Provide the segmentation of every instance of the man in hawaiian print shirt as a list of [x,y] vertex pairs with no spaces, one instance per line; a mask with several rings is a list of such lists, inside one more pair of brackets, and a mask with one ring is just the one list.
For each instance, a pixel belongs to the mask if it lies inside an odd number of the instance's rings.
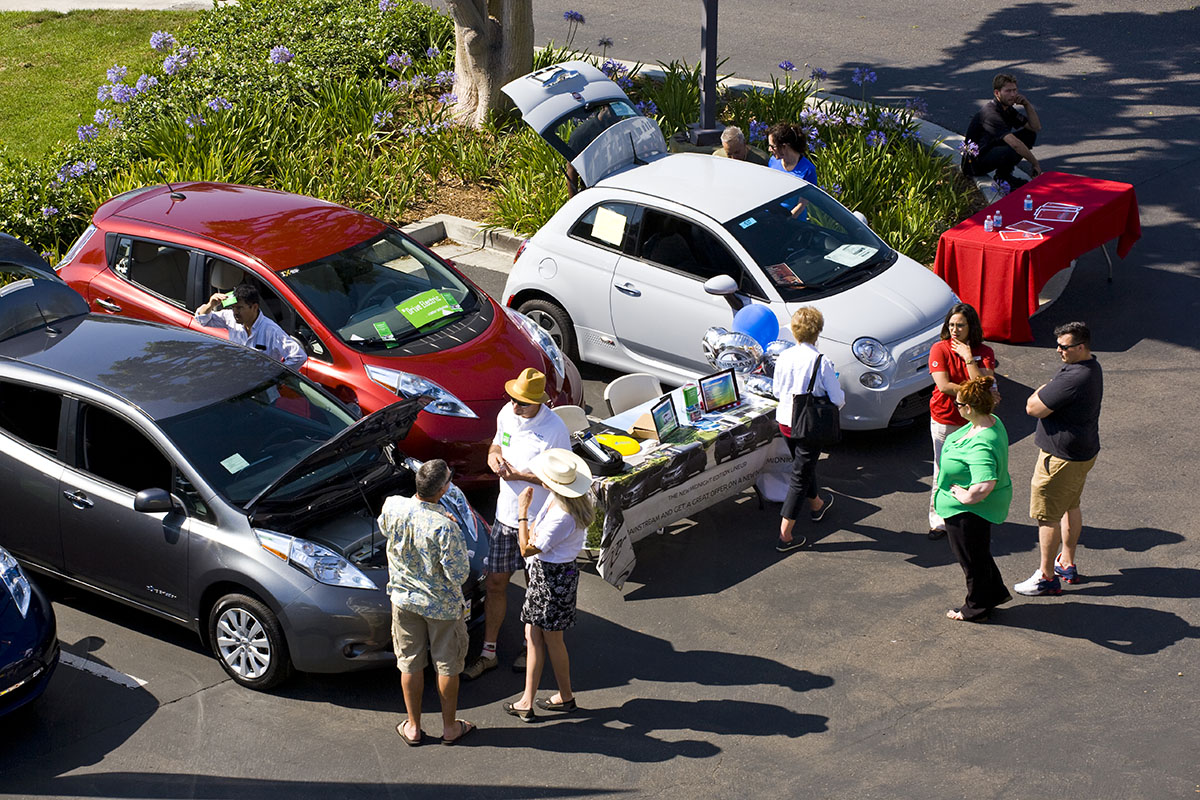
[[391,496],[385,502],[378,520],[381,531],[388,537],[387,552],[389,572],[388,588],[393,608],[392,633],[408,719],[396,726],[397,732],[410,747],[422,744],[421,707],[428,651],[434,663],[443,719],[442,744],[455,744],[475,728],[472,723],[456,718],[459,675],[463,668],[468,646],[463,586],[469,575],[468,555],[457,522],[437,504],[450,485],[451,471],[444,460],[436,459],[425,463],[416,472],[416,497]]

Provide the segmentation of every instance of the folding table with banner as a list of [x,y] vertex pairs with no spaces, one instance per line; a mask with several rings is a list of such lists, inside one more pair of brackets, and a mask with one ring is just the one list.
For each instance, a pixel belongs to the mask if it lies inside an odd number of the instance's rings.
[[[666,445],[652,440],[642,442],[642,451],[627,459],[627,469],[619,475],[595,479],[593,486],[599,500],[596,518],[588,532],[587,548],[599,549],[598,570],[605,580],[620,589],[636,564],[632,544],[653,532],[711,506],[753,485],[764,470],[789,470],[791,465],[775,419],[776,401],[747,392],[738,408],[706,415],[694,426],[684,428],[680,442]],[[602,422],[604,427],[624,432],[657,401],[653,400]],[[678,408],[682,408],[682,393],[676,389]]]
[[[1117,238],[1117,255],[1124,259],[1141,234],[1137,199],[1132,185],[1048,171],[941,235],[933,269],[963,301],[970,304],[979,312],[986,340],[1028,343],[1033,339],[1029,316],[1038,309],[1038,294],[1053,275],[1069,266],[1074,259]],[[984,218],[1000,211],[1004,227],[999,231],[985,232]],[[1032,198],[1032,210],[1026,212],[1023,207],[1026,195]]]

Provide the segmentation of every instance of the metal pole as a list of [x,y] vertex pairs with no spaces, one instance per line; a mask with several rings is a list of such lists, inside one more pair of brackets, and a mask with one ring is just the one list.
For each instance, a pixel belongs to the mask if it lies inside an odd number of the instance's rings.
[[711,130],[715,128],[716,84],[718,25],[718,0],[704,0],[704,18],[702,24],[701,56],[702,64],[702,74],[700,91],[701,111],[699,126],[701,130]]

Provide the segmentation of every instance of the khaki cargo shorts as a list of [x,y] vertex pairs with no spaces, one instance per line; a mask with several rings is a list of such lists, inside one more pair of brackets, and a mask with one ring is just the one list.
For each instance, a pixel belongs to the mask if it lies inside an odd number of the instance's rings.
[[392,634],[398,669],[405,674],[414,674],[424,669],[428,661],[427,654],[431,656],[437,674],[444,676],[457,676],[463,671],[469,642],[465,619],[441,620],[427,618],[408,610],[392,605]]
[[1031,483],[1030,516],[1039,522],[1048,523],[1057,523],[1066,512],[1080,505],[1082,493],[1088,473],[1095,464],[1096,457],[1083,461],[1068,461],[1039,450]]

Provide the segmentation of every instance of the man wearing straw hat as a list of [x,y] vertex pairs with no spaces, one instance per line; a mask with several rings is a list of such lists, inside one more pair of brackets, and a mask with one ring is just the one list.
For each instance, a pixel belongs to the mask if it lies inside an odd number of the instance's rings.
[[[532,488],[533,494],[529,514],[536,516],[547,499],[548,491],[529,466],[544,451],[555,448],[570,450],[570,437],[566,425],[546,404],[550,398],[545,390],[545,374],[527,367],[505,387],[510,400],[497,415],[497,431],[488,454],[488,467],[500,477],[500,484],[495,521],[491,531],[490,550],[486,565],[485,629],[483,647],[479,657],[468,665],[461,675],[465,680],[472,680],[498,665],[496,642],[506,614],[508,585],[513,572],[524,565],[518,543],[519,514],[518,497],[525,488]],[[514,663],[514,670],[525,671],[524,653]]]

